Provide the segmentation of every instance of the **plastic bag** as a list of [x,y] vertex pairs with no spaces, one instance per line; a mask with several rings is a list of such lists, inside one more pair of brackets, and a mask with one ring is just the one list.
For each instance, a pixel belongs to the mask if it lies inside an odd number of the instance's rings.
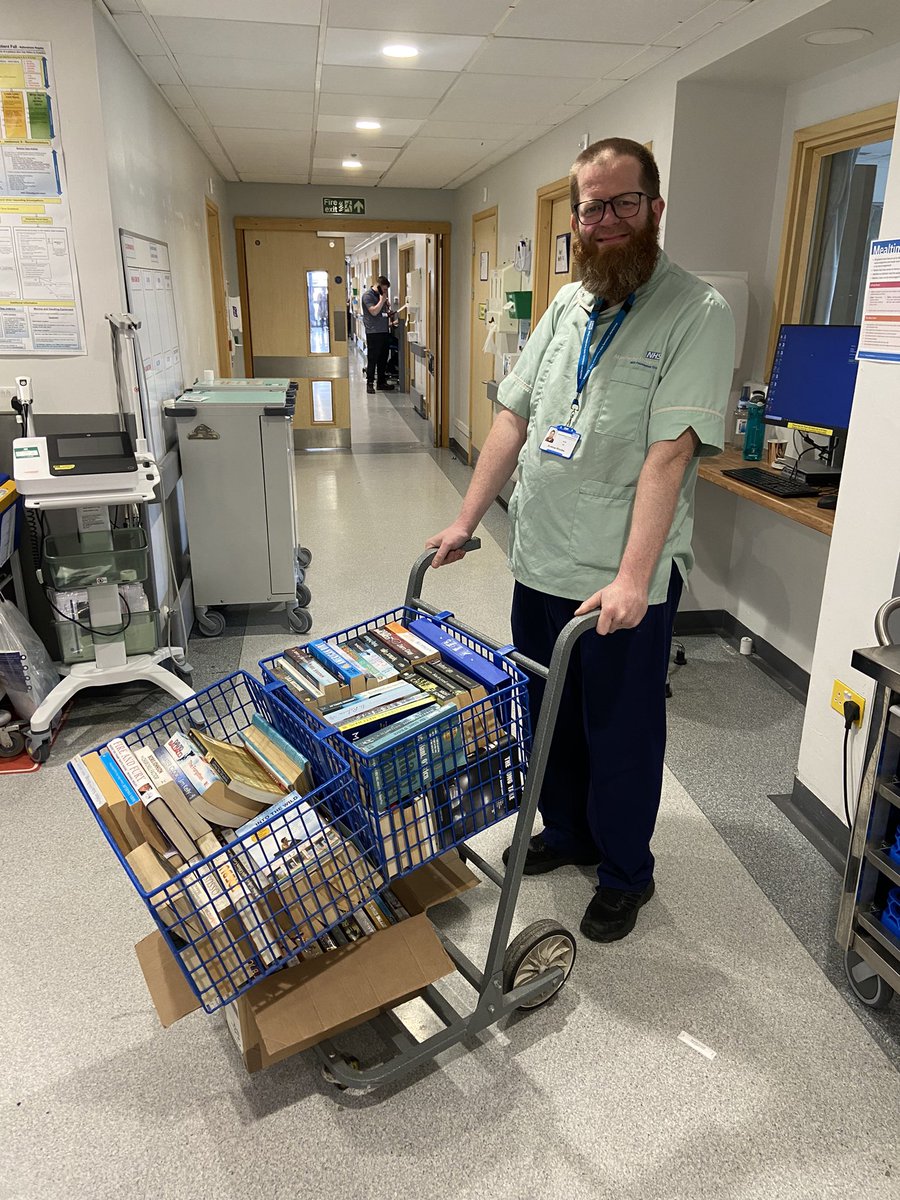
[[26,619],[12,602],[0,600],[0,684],[6,691],[9,702],[20,719],[30,720],[34,712],[59,682],[60,677],[41,641]]

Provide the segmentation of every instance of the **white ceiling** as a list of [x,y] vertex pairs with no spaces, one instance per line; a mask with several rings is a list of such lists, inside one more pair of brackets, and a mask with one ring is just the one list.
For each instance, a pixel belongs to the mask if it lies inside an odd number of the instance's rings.
[[[751,0],[544,0],[254,0],[102,0],[125,42],[222,175],[232,181],[454,189],[750,6]],[[381,52],[382,45],[401,39],[420,50],[415,60],[388,60]],[[358,119],[380,120],[379,131],[361,132],[354,127]],[[340,164],[355,155],[363,169],[347,170]]]
[[[102,0],[127,45],[225,179],[247,182],[455,189],[748,8],[752,0],[371,0],[202,0]],[[900,0],[833,0],[694,77],[765,80],[782,85],[854,60],[900,38]],[[849,45],[811,47],[802,41],[804,31],[861,25],[875,36]],[[380,52],[386,43],[401,40],[420,50],[414,60],[389,60]],[[358,119],[379,120],[381,129],[365,133],[354,128]],[[342,161],[355,156],[363,169],[344,170]]]

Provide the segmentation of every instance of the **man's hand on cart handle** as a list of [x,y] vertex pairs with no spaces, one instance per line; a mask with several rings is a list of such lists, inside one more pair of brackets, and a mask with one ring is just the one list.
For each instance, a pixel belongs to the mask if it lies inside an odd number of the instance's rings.
[[433,536],[426,541],[426,549],[433,549],[437,550],[430,566],[437,568],[446,564],[458,562],[465,556],[467,550],[460,548],[472,540],[472,532],[458,523],[454,523],[438,534]]
[[648,602],[647,590],[619,575],[606,587],[594,593],[583,602],[575,612],[574,616],[582,616],[599,610],[596,631],[601,636],[622,629],[636,628],[647,612]]

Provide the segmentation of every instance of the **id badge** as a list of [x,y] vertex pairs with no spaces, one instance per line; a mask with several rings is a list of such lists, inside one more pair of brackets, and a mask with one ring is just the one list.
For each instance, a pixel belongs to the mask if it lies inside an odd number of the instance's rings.
[[567,459],[572,458],[581,439],[581,434],[571,426],[559,425],[550,428],[540,446],[540,451]]

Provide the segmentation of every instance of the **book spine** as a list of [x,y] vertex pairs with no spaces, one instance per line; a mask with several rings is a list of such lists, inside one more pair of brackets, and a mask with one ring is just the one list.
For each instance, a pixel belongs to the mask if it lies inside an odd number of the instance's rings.
[[88,793],[95,808],[102,808],[106,803],[105,797],[88,769],[81,756],[76,756],[72,761],[72,765],[84,789]]
[[356,678],[362,677],[363,673],[351,660],[336,647],[320,639],[314,639],[308,645],[309,651],[318,661],[335,675],[343,682],[349,684]]
[[119,766],[129,783],[145,805],[157,800],[162,800],[160,795],[136,756],[120,737],[110,740],[107,748]]
[[112,780],[130,807],[140,803],[140,798],[138,794],[128,781],[118,764],[108,749],[104,749],[99,752],[101,760]]
[[376,637],[371,630],[360,635],[360,640],[376,654],[391,664],[395,669],[401,675],[411,667],[408,659],[392,650],[385,642]]
[[395,679],[398,673],[396,667],[364,641],[361,636],[344,643],[345,650],[356,655],[365,666],[365,670],[370,676],[383,682],[389,682]]
[[442,659],[470,675],[491,691],[510,683],[510,677],[485,657],[468,647],[431,621],[424,618],[417,618],[411,622],[411,630],[439,651]]
[[188,777],[178,762],[164,746],[157,746],[153,752],[163,770],[189,800],[193,799],[201,794]]
[[291,792],[237,829],[237,836],[242,837],[272,823],[275,818],[292,806],[298,806],[298,812],[307,807],[297,792]]
[[368,754],[375,754],[393,745],[398,741],[420,731],[430,724],[456,711],[455,706],[431,704],[397,723],[360,739],[356,747]]
[[200,753],[199,747],[195,744],[185,735],[179,732],[167,740],[164,744],[165,749],[170,753],[175,760],[179,762],[192,756],[199,757]]
[[258,714],[253,713],[252,723],[257,729],[297,765],[298,773],[306,770],[309,765],[309,760],[281,734]]
[[274,666],[274,674],[284,682],[301,693],[299,698],[308,704],[317,704],[322,698],[323,694],[322,690],[292,664],[282,657],[278,659]]
[[306,651],[302,651],[298,648],[287,648],[284,653],[284,657],[299,671],[301,675],[307,678],[320,690],[327,686],[342,683],[341,679],[331,670]]
[[154,752],[154,748],[147,746],[135,748],[134,754],[156,790],[160,785],[173,782],[172,778],[165,770]]
[[222,775],[209,763],[198,755],[192,754],[179,760],[179,765],[182,771],[199,794],[204,794],[215,782],[227,782]]
[[422,659],[433,656],[435,652],[435,647],[422,639],[407,626],[398,621],[387,624],[387,628],[411,646]]
[[406,643],[391,631],[384,627],[378,627],[371,631],[372,635],[388,648],[405,660],[407,669],[416,662],[420,660],[420,656]]

